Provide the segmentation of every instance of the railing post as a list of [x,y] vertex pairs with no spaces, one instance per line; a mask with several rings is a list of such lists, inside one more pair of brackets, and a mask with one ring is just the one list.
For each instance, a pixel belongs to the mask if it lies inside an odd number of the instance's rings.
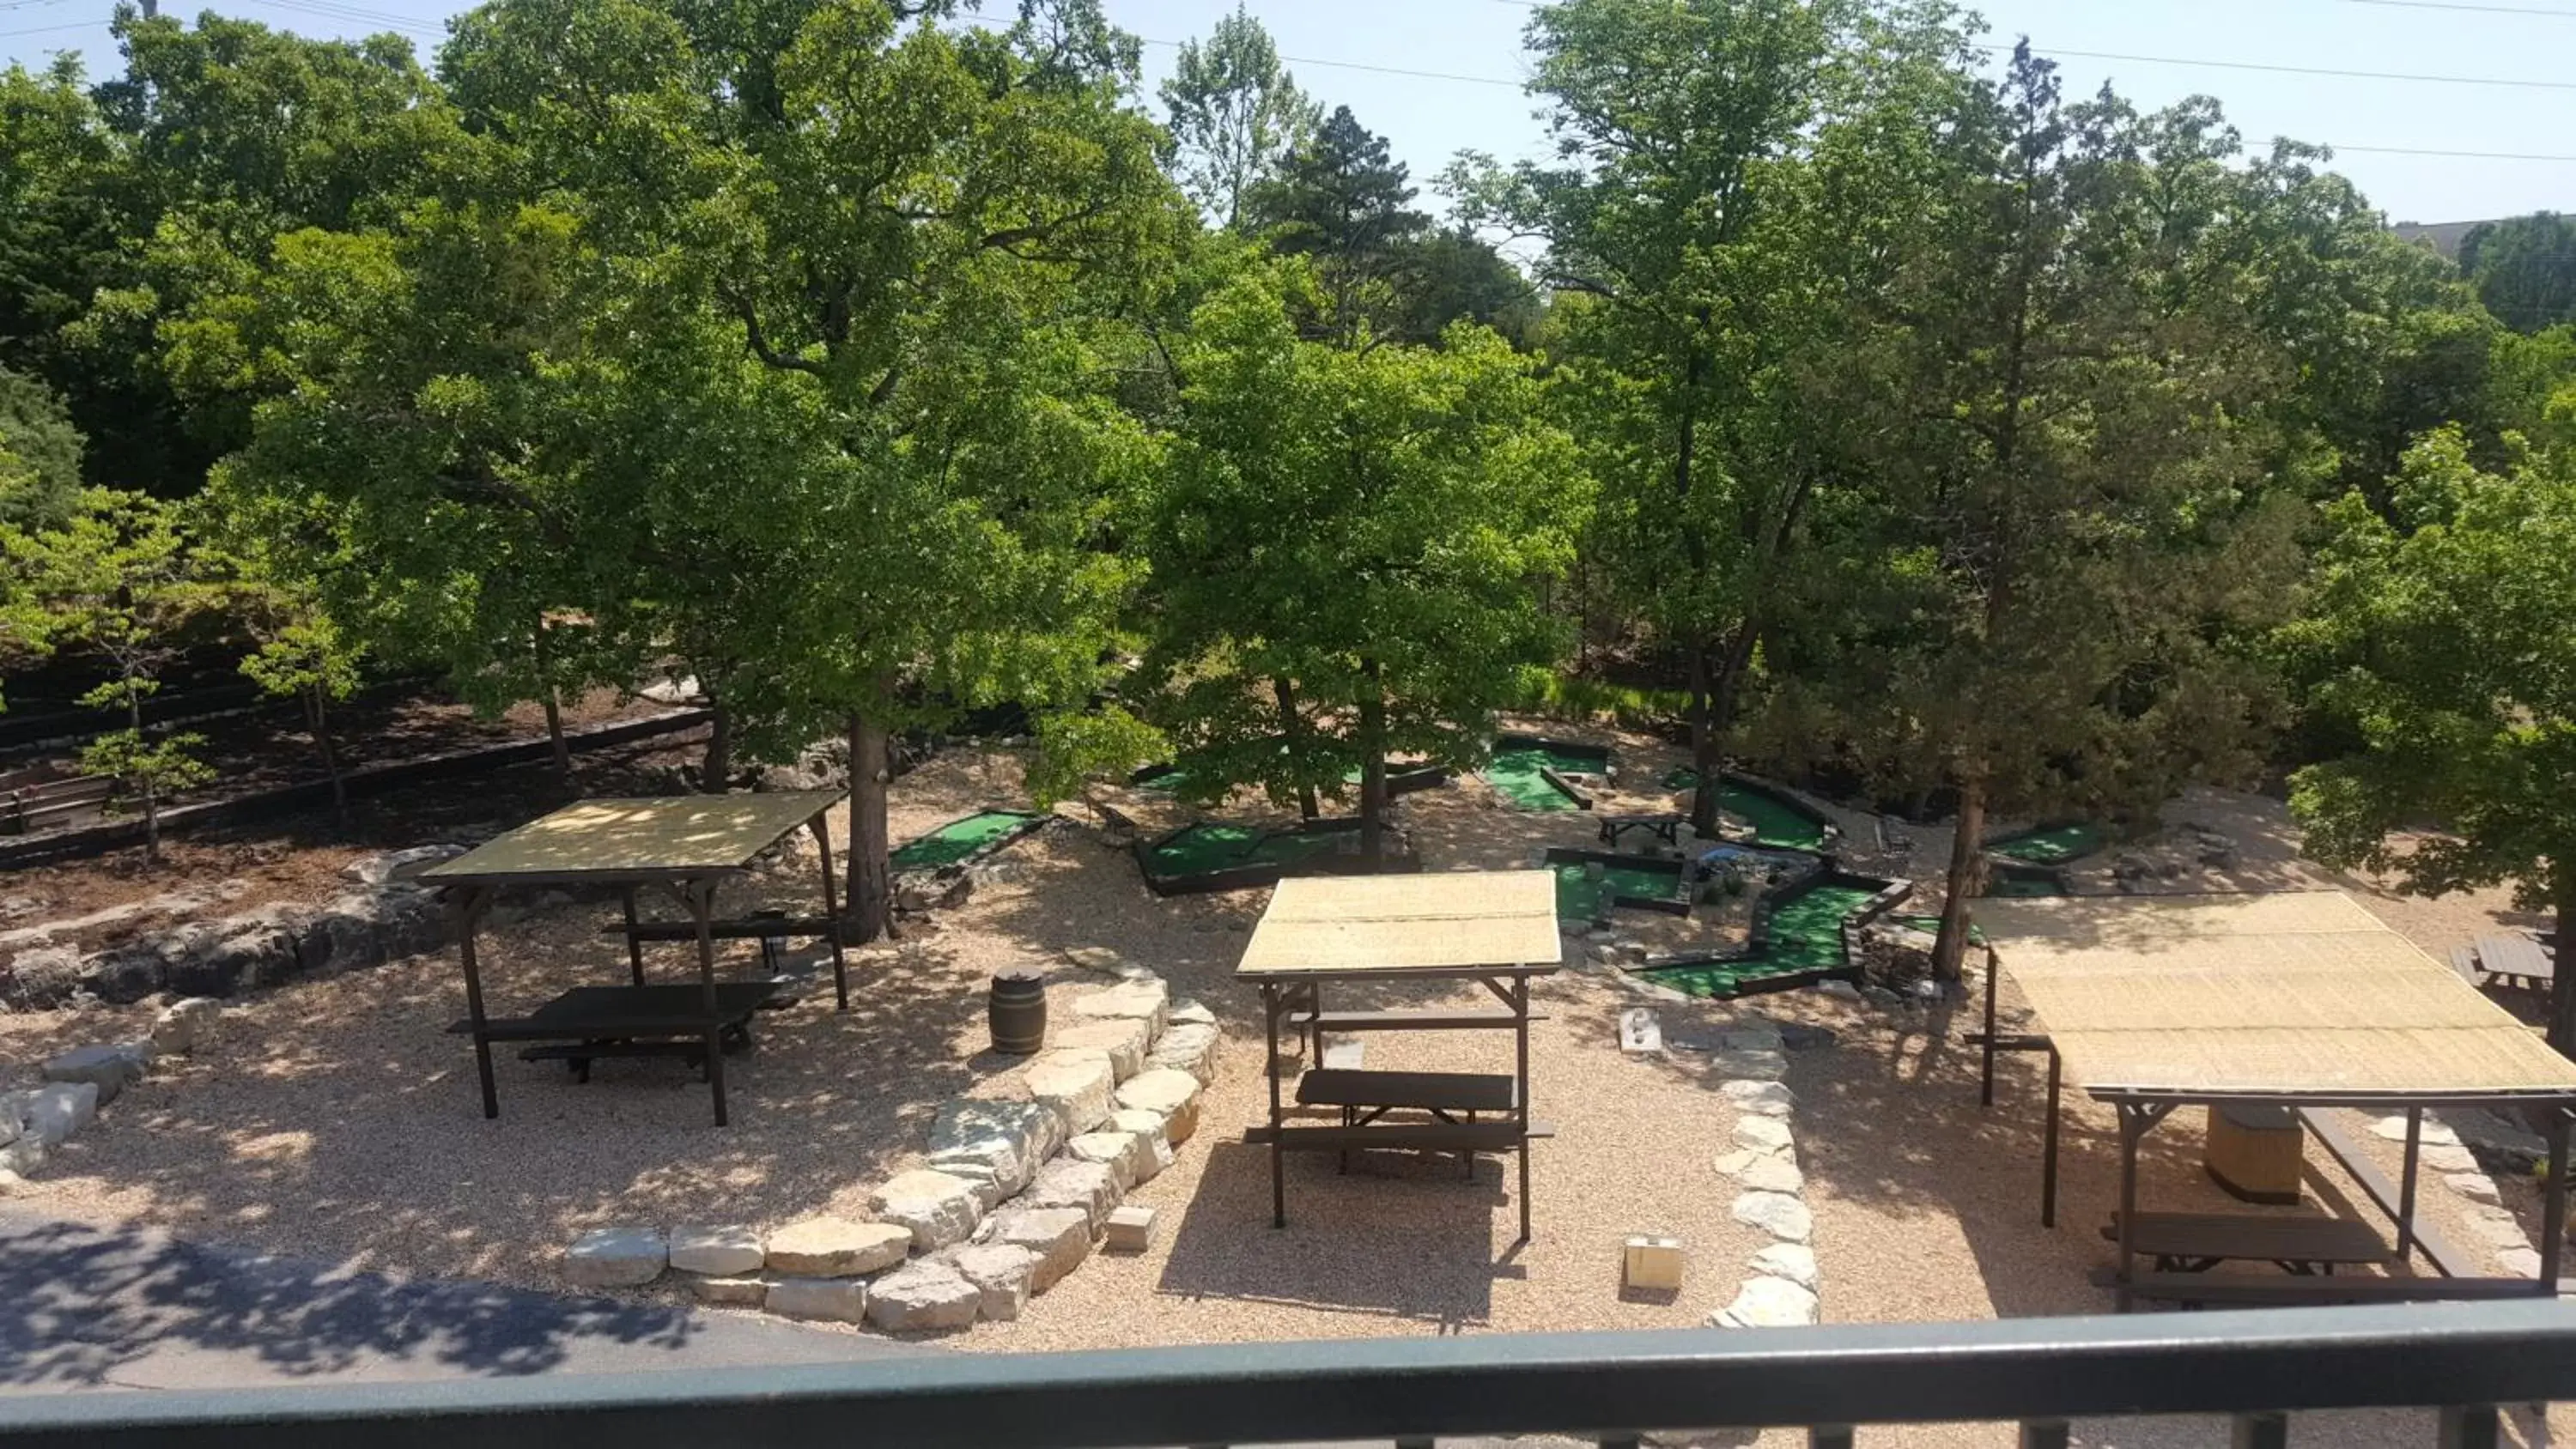
[[2288,1449],[2288,1419],[2285,1413],[2268,1411],[2236,1415],[2233,1421],[2231,1449]]
[[2497,1449],[2502,1442],[2499,1411],[2492,1405],[2448,1406],[2439,1411],[2438,1449]]
[[2070,1442],[2070,1426],[2067,1420],[2027,1420],[2019,1426],[2018,1449],[2068,1449]]
[[1809,1449],[1854,1449],[1854,1429],[1849,1425],[1831,1426],[1819,1425],[1810,1427],[1808,1439]]

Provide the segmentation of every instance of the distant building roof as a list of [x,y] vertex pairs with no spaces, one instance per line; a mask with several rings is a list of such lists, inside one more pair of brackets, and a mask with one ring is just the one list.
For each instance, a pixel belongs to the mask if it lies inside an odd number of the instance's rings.
[[2488,222],[2472,220],[2429,224],[2413,222],[2397,222],[2390,228],[2401,241],[2427,246],[2445,258],[2454,261],[2458,259],[2462,241],[2470,230]]

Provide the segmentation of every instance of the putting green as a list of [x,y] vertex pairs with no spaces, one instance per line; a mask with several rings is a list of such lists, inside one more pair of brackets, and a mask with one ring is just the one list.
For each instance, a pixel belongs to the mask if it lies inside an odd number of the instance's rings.
[[[1814,851],[1822,850],[1827,838],[1824,823],[1774,795],[1730,778],[1721,780],[1720,810],[1747,822],[1752,828],[1754,842],[1763,846]],[[1670,772],[1662,779],[1666,789],[1696,790],[1699,779],[1697,771],[1685,765]]]
[[1541,811],[1569,811],[1581,808],[1576,801],[1547,780],[1541,771],[1552,769],[1561,775],[1599,772],[1601,758],[1533,746],[1498,751],[1483,773],[1488,782],[1520,808]]
[[1553,864],[1559,920],[1597,920],[1619,895],[1653,899],[1671,899],[1679,889],[1675,874],[1609,865],[1600,880],[1590,878],[1585,862],[1565,861]]
[[1188,827],[1156,845],[1151,852],[1155,874],[1165,876],[1203,875],[1253,864],[1291,864],[1336,851],[1342,836],[1327,832],[1291,833],[1230,824],[1202,823]]
[[[1927,935],[1937,935],[1941,922],[1940,916],[1908,915],[1882,918],[1895,924],[1901,925]],[[1973,944],[1984,945],[1985,939],[1980,928],[1970,925],[1969,938]]]
[[953,821],[894,850],[890,861],[895,870],[933,869],[958,863],[993,842],[1023,828],[1036,817],[1028,812],[991,809]]
[[2057,865],[2098,852],[2109,843],[2109,831],[2103,826],[2087,823],[2077,823],[2036,830],[2008,837],[1987,846],[1990,853],[2023,862],[2042,865]]
[[1873,888],[1820,883],[1779,904],[1769,915],[1770,928],[1764,950],[1744,959],[1640,972],[1649,979],[1697,997],[1730,996],[1747,984],[1771,977],[1846,966],[1840,924],[1877,894]]
[[1997,872],[1990,875],[1983,893],[1988,898],[2033,898],[2061,896],[2065,893],[2056,880],[2040,874],[2020,875]]

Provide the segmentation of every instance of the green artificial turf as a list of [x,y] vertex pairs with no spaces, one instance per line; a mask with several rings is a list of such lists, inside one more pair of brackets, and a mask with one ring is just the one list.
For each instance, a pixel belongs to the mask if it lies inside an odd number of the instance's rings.
[[1253,827],[1215,823],[1201,823],[1189,827],[1155,846],[1151,854],[1157,876],[1206,874],[1255,864],[1292,864],[1337,850],[1342,836],[1329,832],[1296,833],[1267,831]]
[[1640,972],[1649,979],[1697,997],[1724,997],[1766,977],[1839,968],[1847,964],[1840,931],[1841,922],[1877,894],[1872,888],[1826,884],[1815,886],[1781,904],[1771,912],[1769,937],[1763,952],[1738,960]]
[[[1817,851],[1827,842],[1824,824],[1768,793],[1749,788],[1732,779],[1721,782],[1720,810],[1745,821],[1754,829],[1753,842],[1768,847]],[[1664,787],[1671,790],[1696,790],[1700,778],[1695,769],[1684,765],[1668,773],[1663,780]]]
[[1024,827],[1033,816],[1024,811],[988,810],[947,823],[893,851],[890,863],[897,870],[932,869],[957,863],[995,839]]
[[1672,873],[1613,866],[1607,868],[1601,880],[1590,879],[1585,862],[1570,861],[1553,863],[1559,920],[1597,920],[1619,895],[1651,899],[1672,899],[1678,892],[1678,878]]
[[[1882,918],[1928,935],[1937,935],[1941,922],[1940,916],[1916,915]],[[1976,945],[1986,944],[1981,928],[1970,925],[1969,940]]]
[[1989,898],[2029,898],[2061,896],[2065,892],[2056,881],[2040,876],[2007,875],[1999,872],[1989,877],[1984,893]]
[[1597,773],[1603,762],[1599,757],[1561,752],[1542,747],[1523,747],[1498,752],[1483,772],[1487,781],[1520,808],[1541,811],[1568,811],[1580,808],[1576,801],[1548,781],[1541,770],[1552,769],[1561,774]]
[[2102,826],[2086,823],[2078,823],[2034,831],[2007,838],[1988,846],[1990,853],[2011,859],[2038,865],[2058,865],[2095,853],[2109,844],[2109,832]]

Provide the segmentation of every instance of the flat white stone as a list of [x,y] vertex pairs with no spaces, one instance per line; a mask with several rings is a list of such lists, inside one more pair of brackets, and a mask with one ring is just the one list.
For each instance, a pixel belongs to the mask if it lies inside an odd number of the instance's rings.
[[2491,1208],[2480,1208],[2468,1214],[2468,1222],[2472,1232],[2495,1249],[2508,1250],[2533,1246],[2519,1222],[2511,1213]]
[[1100,1131],[1078,1135],[1067,1144],[1066,1155],[1074,1161],[1101,1165],[1109,1170],[1121,1192],[1133,1187],[1146,1175],[1156,1171],[1150,1142],[1140,1134],[1106,1128]]
[[126,1086],[141,1081],[148,1067],[150,1047],[142,1044],[126,1043],[84,1046],[54,1056],[43,1063],[39,1073],[47,1082],[87,1084],[95,1088],[100,1105],[111,1102]]
[[769,1288],[768,1282],[760,1277],[742,1276],[722,1277],[698,1276],[689,1280],[690,1290],[698,1301],[711,1305],[758,1308],[764,1306]]
[[666,1269],[668,1257],[664,1233],[651,1227],[604,1227],[586,1232],[564,1252],[564,1274],[572,1283],[583,1287],[600,1288],[634,1286],[651,1282]]
[[1733,1028],[1719,1034],[1715,1043],[1716,1049],[1725,1052],[1778,1052],[1784,1049],[1784,1036],[1776,1026],[1755,1026]]
[[1070,1003],[1072,1014],[1078,1019],[1133,1018],[1148,1021],[1150,1035],[1159,1036],[1168,1022],[1169,992],[1167,984],[1158,976],[1129,980],[1118,986],[1083,994]]
[[1737,1175],[1740,1187],[1750,1190],[1795,1194],[1803,1190],[1804,1182],[1803,1173],[1788,1153],[1766,1155],[1751,1163]]
[[980,1311],[982,1291],[948,1262],[923,1258],[871,1280],[865,1314],[872,1326],[890,1332],[946,1331],[972,1326]]
[[1619,1026],[1619,1039],[1622,1052],[1630,1054],[1644,1054],[1660,1052],[1664,1044],[1661,1026],[1652,1008],[1632,1007],[1621,1011]]
[[1053,1107],[1037,1102],[966,1099],[945,1103],[935,1115],[928,1138],[928,1166],[951,1175],[990,1184],[982,1203],[987,1210],[1024,1187],[1040,1165],[1062,1145],[1068,1133],[1063,1118]]
[[1794,1196],[1777,1192],[1753,1191],[1740,1194],[1731,1205],[1731,1215],[1735,1221],[1759,1228],[1783,1241],[1801,1243],[1808,1241],[1812,1232],[1812,1215],[1804,1203]]
[[2500,1272],[2508,1276],[2538,1278],[2542,1265],[2541,1256],[2534,1248],[2522,1247],[2500,1250],[2494,1256]]
[[1034,1251],[1016,1244],[996,1242],[960,1247],[948,1259],[966,1280],[977,1287],[980,1295],[979,1316],[992,1321],[1017,1320],[1029,1300],[1033,1273],[1040,1259]]
[[1106,1054],[1116,1079],[1122,1081],[1143,1070],[1152,1038],[1148,1022],[1141,1018],[1114,1018],[1078,1019],[1049,1033],[1047,1048],[1054,1053],[1093,1050]]
[[1748,1267],[1759,1274],[1786,1280],[1812,1292],[1817,1291],[1820,1281],[1818,1264],[1812,1248],[1804,1244],[1775,1243],[1760,1250],[1748,1260]]
[[1175,1023],[1166,1029],[1145,1059],[1146,1068],[1185,1071],[1205,1085],[1213,1085],[1219,1050],[1223,1040],[1221,1031],[1212,1023]]
[[[880,1271],[905,1261],[915,1244],[914,1230],[907,1224],[892,1221],[860,1222],[834,1217],[819,1217],[787,1225],[770,1235],[765,1247],[765,1266],[775,1274],[812,1278],[852,1277]],[[674,1262],[678,1260],[677,1241],[674,1237]]]
[[[2427,1118],[2422,1123],[2418,1142],[2427,1145],[2460,1145],[2460,1139],[2455,1130],[2439,1121]],[[2403,1142],[2407,1134],[2407,1118],[2402,1114],[2375,1119],[2371,1127],[2372,1132],[2385,1140]]]
[[2500,1200],[2499,1191],[2492,1179],[2481,1172],[2464,1172],[2444,1176],[2445,1183],[2456,1194],[2478,1202],[2496,1205]]
[[1734,1079],[1721,1083],[1719,1091],[1740,1113],[1784,1118],[1794,1109],[1796,1098],[1790,1089],[1780,1082],[1749,1079]]
[[1734,1124],[1734,1136],[1736,1141],[1746,1147],[1762,1152],[1786,1150],[1791,1147],[1793,1139],[1789,1125],[1779,1118],[1758,1116],[1740,1116]]
[[21,1136],[49,1150],[94,1121],[101,1094],[93,1083],[52,1083],[23,1094],[24,1129]]
[[1738,1148],[1717,1156],[1715,1166],[1720,1174],[1731,1177],[1741,1173],[1761,1155],[1750,1149]]
[[768,1312],[791,1318],[858,1323],[866,1321],[868,1293],[866,1280],[851,1278],[784,1278],[769,1285],[763,1305]]
[[1023,1208],[1014,1206],[1005,1210],[998,1218],[993,1241],[1026,1248],[1038,1257],[1030,1282],[1032,1292],[1043,1293],[1082,1262],[1093,1248],[1088,1217],[1078,1208]]
[[667,1238],[670,1267],[681,1271],[716,1277],[728,1277],[759,1272],[766,1260],[766,1247],[758,1229],[744,1225],[722,1225],[714,1226],[674,1226]]
[[1032,1098],[1053,1110],[1064,1123],[1068,1135],[1091,1131],[1108,1117],[1117,1085],[1114,1069],[1106,1054],[1098,1051],[1048,1051],[1031,1062],[1024,1080]]
[[1719,1053],[1710,1060],[1712,1069],[1736,1078],[1764,1081],[1777,1081],[1786,1074],[1788,1063],[1784,1052],[1776,1050],[1766,1051],[1730,1051]]
[[1154,1209],[1140,1205],[1122,1205],[1108,1215],[1105,1226],[1105,1246],[1111,1250],[1127,1252],[1142,1252],[1150,1245],[1157,1215]]
[[1140,1160],[1137,1184],[1147,1182],[1172,1165],[1175,1156],[1166,1129],[1166,1117],[1162,1114],[1137,1108],[1119,1108],[1113,1112],[1107,1129],[1131,1134],[1143,1142],[1145,1156]]
[[1091,1232],[1095,1237],[1124,1196],[1109,1165],[1062,1156],[1046,1165],[1016,1202],[1030,1208],[1075,1208],[1084,1212]]
[[1176,1146],[1187,1141],[1197,1126],[1202,1088],[1198,1080],[1185,1072],[1168,1069],[1150,1069],[1117,1088],[1116,1103],[1118,1108],[1151,1111],[1164,1117],[1165,1137]]
[[1813,1325],[1817,1321],[1819,1301],[1815,1293],[1787,1279],[1763,1276],[1746,1279],[1734,1300],[1710,1318],[1710,1326],[1735,1328],[1782,1327]]
[[1172,1004],[1168,1014],[1168,1026],[1190,1024],[1217,1025],[1217,1018],[1211,1009],[1194,1000],[1183,1000]]
[[899,1224],[910,1231],[915,1249],[928,1253],[963,1240],[973,1232],[984,1212],[975,1184],[947,1173],[924,1169],[902,1173],[871,1193],[870,1208],[881,1222]]
[[2474,1172],[2480,1168],[2477,1159],[2465,1146],[2445,1144],[2423,1146],[2418,1153],[2421,1165],[2427,1169],[2444,1173]]

